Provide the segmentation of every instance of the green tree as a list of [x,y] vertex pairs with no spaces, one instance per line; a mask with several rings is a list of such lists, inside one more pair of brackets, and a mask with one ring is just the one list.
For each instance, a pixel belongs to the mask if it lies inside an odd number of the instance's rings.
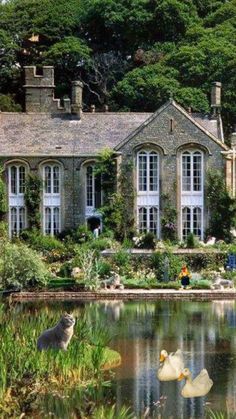
[[209,225],[208,233],[218,239],[222,239],[228,242],[231,240],[231,229],[235,226],[236,208],[236,203],[235,199],[231,198],[227,190],[224,178],[222,177],[222,173],[219,171],[213,170],[208,172],[207,179],[207,187],[206,194],[208,206],[210,212]]

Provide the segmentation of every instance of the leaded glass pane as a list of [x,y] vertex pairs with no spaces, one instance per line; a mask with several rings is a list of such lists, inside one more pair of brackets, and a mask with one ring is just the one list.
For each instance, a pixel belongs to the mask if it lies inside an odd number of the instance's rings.
[[86,194],[86,198],[87,206],[93,206],[93,196],[94,192],[93,183],[93,168],[92,166],[88,166],[87,168],[86,175],[86,189],[87,187]]
[[13,194],[17,194],[17,167],[15,166],[11,166],[10,171],[10,177],[11,183],[10,192]]
[[51,208],[47,207],[45,209],[45,234],[51,234]]
[[191,155],[188,153],[184,153],[182,156],[182,191],[191,191]]
[[158,191],[158,155],[155,153],[153,153],[149,155],[149,179],[150,191]]
[[196,152],[193,156],[193,191],[201,191],[202,189],[202,156],[200,153]]
[[60,183],[59,174],[60,174],[59,170],[59,166],[53,166],[53,193],[55,194],[59,194],[60,190],[59,181]]
[[142,233],[146,233],[147,231],[147,208],[143,207],[142,207],[138,209],[139,217],[139,232]]
[[195,207],[197,208],[193,208],[193,234],[200,239],[201,239],[202,233],[202,211],[200,207]]
[[20,207],[19,210],[19,232],[22,232],[23,228],[24,230],[26,226],[25,214],[26,215],[25,209],[24,207]]
[[11,236],[13,236],[17,235],[17,209],[16,207],[12,207],[11,209],[10,207],[10,222]]
[[138,159],[138,165],[139,171],[138,175],[139,191],[147,191],[147,156],[146,152],[145,154],[141,153],[143,154],[139,154]]
[[55,207],[53,210],[53,234],[58,234],[60,231],[60,211],[58,207]]
[[21,166],[17,169],[19,169],[19,193],[22,194],[25,192],[25,167],[23,166]]
[[149,231],[153,233],[156,237],[157,236],[158,228],[158,208],[156,207],[152,207],[150,208],[149,217]]
[[191,209],[187,207],[184,207],[182,210],[182,236],[184,240],[186,240],[188,235],[191,231]]
[[45,172],[45,193],[51,194],[50,193],[52,192],[51,183],[51,166],[46,166],[44,170]]

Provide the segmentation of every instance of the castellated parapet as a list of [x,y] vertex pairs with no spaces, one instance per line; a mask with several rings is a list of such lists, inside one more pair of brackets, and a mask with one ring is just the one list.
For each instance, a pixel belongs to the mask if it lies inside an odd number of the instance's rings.
[[54,70],[53,66],[44,66],[42,75],[36,74],[36,66],[24,66],[25,74],[25,108],[26,112],[43,113],[66,113],[70,112],[70,105],[67,99],[66,106],[62,107],[60,105],[60,99],[54,99],[54,91],[55,87],[54,80]]

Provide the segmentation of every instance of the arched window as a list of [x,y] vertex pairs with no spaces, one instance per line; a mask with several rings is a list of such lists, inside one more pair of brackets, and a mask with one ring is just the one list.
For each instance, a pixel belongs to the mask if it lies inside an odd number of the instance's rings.
[[157,152],[153,151],[140,151],[137,156],[138,178],[138,192],[157,192],[159,188],[159,156]]
[[183,208],[182,209],[182,236],[183,240],[186,240],[188,235],[192,233],[197,237],[202,240],[202,233],[203,235],[202,226],[202,208],[198,207],[185,207]]
[[138,229],[140,233],[152,232],[155,236],[159,235],[159,164],[159,153],[153,150],[142,150],[137,153],[137,205]]
[[182,153],[181,160],[181,197],[182,219],[182,239],[186,241],[188,234],[192,233],[200,239],[203,239],[203,229],[204,187],[203,158],[204,156],[202,151],[198,150],[187,150]]
[[60,168],[59,166],[55,164],[50,164],[52,165],[46,165],[44,168],[44,192],[47,194],[59,194],[60,192]]
[[10,194],[17,195],[24,194],[25,190],[26,171],[26,167],[22,165],[13,165],[9,166],[9,176]]
[[186,151],[182,153],[182,192],[201,192],[203,188],[203,156],[202,152],[198,151]]
[[8,166],[8,191],[9,213],[9,231],[10,237],[14,236],[18,236],[22,230],[26,228],[26,210],[24,200],[25,187],[26,179],[26,166],[19,162],[18,164],[17,162]]
[[43,219],[44,233],[53,236],[57,234],[61,231],[61,166],[57,163],[48,163],[43,166],[43,179],[44,183],[43,198]]
[[86,166],[86,213],[88,210],[88,215],[92,215],[91,211],[93,212],[101,207],[102,194],[101,181],[101,176],[95,174],[94,165],[90,165]]

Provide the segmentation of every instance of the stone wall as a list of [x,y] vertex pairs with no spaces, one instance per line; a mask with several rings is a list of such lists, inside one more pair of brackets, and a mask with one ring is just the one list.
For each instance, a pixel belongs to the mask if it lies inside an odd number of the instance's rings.
[[[136,167],[136,154],[139,149],[147,147],[158,150],[160,154],[160,196],[167,193],[171,199],[173,205],[180,213],[180,155],[183,150],[192,149],[202,150],[204,154],[204,171],[205,175],[210,168],[221,170],[225,174],[225,160],[221,153],[222,149],[220,142],[217,142],[210,138],[204,131],[200,129],[184,115],[172,105],[167,107],[164,111],[156,115],[150,123],[144,126],[119,149],[125,158],[131,159]],[[206,230],[208,219],[208,214],[206,202],[204,204],[204,225]],[[136,182],[135,169],[133,179],[129,180],[136,186]],[[178,217],[178,233],[180,237],[180,217]],[[162,208],[160,199],[160,218],[162,215]],[[133,208],[135,218],[135,202]],[[171,133],[171,123],[173,128]]]

